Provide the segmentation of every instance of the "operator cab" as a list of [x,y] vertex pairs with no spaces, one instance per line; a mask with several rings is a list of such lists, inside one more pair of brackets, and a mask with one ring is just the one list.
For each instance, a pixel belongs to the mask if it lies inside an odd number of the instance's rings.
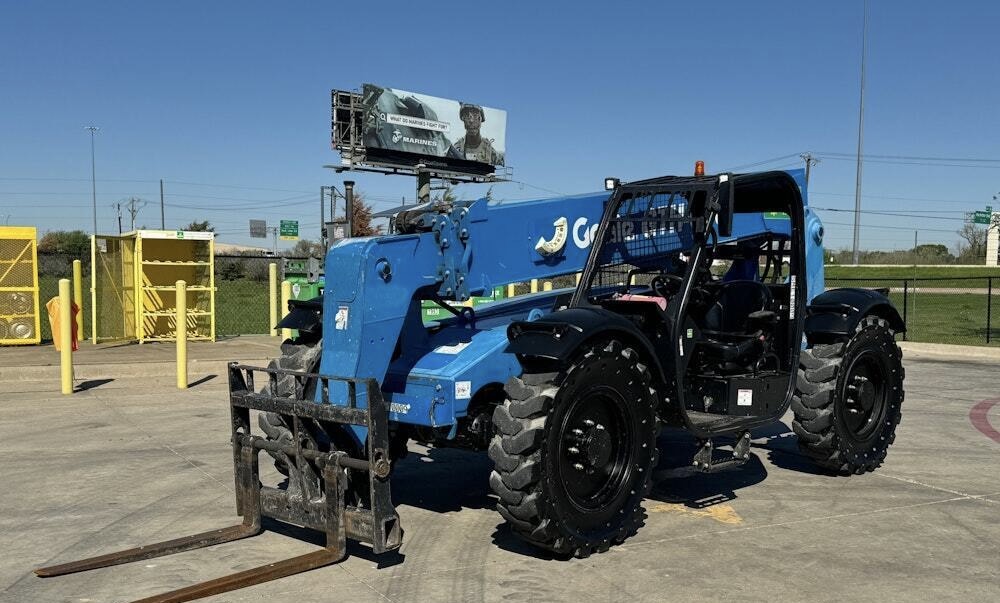
[[805,283],[804,220],[803,202],[797,183],[784,171],[741,176],[727,174],[689,178],[660,178],[620,186],[610,199],[580,285],[570,305],[598,309],[624,317],[644,336],[665,377],[664,416],[672,416],[701,437],[741,432],[774,419],[787,410],[798,365]]

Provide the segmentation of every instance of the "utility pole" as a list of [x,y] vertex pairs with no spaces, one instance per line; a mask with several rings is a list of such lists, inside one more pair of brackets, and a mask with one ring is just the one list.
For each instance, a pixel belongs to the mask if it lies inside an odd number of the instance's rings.
[[97,215],[96,192],[95,151],[94,136],[100,129],[98,126],[91,125],[83,127],[90,132],[91,144],[92,182],[93,221],[93,233],[96,238],[97,233]]
[[165,230],[165,224],[164,201],[164,186],[163,179],[160,179],[160,198],[161,220],[161,230]]
[[116,210],[119,236],[122,234],[122,204],[119,202],[112,205]]
[[131,230],[135,230],[135,219],[140,209],[148,203],[140,198],[131,197],[126,206],[130,214],[131,220]]
[[325,219],[325,186],[320,186],[320,208],[321,212],[320,231],[321,238],[320,242],[324,250],[328,249]]
[[271,232],[273,236],[273,253],[276,257],[278,253],[278,236],[279,228],[275,226],[269,227],[268,228]]
[[812,153],[807,152],[799,156],[804,160],[805,164],[805,179],[807,186],[810,178],[810,170],[811,166],[816,165],[821,161],[810,154]]
[[346,180],[344,181],[345,193],[345,209],[347,224],[347,238],[350,238],[354,236],[354,189],[355,181]]
[[859,241],[861,200],[863,136],[865,83],[866,77],[866,61],[868,40],[869,8],[869,0],[864,0],[864,19],[863,24],[860,89],[858,137],[857,154],[855,206],[853,237],[853,264],[857,265],[859,261]]

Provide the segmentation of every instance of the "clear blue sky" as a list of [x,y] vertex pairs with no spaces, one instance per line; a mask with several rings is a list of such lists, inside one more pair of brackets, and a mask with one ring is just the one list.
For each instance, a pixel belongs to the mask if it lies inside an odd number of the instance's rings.
[[[304,236],[318,237],[318,189],[344,180],[320,166],[340,161],[329,145],[329,90],[371,82],[444,97],[468,99],[508,110],[507,157],[519,182],[495,187],[497,197],[519,199],[599,189],[604,175],[630,179],[690,171],[695,159],[704,159],[712,172],[791,154],[761,167],[796,167],[798,152],[853,153],[856,147],[862,0],[835,2],[618,2],[376,2],[5,2],[0,12],[0,218],[48,229],[91,228],[89,123],[102,127],[96,141],[99,229],[116,231],[112,203],[133,195],[149,200],[137,223],[159,226],[159,178],[166,180],[167,228],[209,218],[226,242],[248,243],[247,218],[300,219]],[[909,212],[932,219],[864,214],[863,245],[870,248],[909,248],[917,228],[922,242],[956,243],[963,211],[982,209],[1000,189],[1000,81],[996,38],[1000,3],[872,0],[864,151],[885,156],[993,159],[979,163],[892,159],[865,164],[863,187],[865,210]],[[818,207],[853,208],[854,161],[827,155],[813,171],[811,203]],[[412,179],[359,174],[354,177],[378,210],[414,194]],[[831,248],[850,244],[852,214],[823,211]],[[479,197],[484,189],[471,187],[459,194]]]

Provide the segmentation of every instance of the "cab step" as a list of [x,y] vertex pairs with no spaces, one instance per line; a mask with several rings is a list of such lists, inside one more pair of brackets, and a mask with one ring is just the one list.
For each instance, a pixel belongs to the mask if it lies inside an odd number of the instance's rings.
[[695,454],[692,464],[698,471],[705,473],[713,473],[739,467],[746,463],[750,456],[750,443],[751,437],[749,431],[744,431],[738,436],[729,449],[717,449],[712,439],[700,441],[699,451]]

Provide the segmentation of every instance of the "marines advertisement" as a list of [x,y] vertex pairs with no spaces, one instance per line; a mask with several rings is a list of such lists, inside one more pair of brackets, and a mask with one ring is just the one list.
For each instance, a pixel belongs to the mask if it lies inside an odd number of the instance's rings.
[[505,140],[506,112],[476,104],[446,99],[364,83],[362,98],[364,114],[363,144],[366,148],[409,153],[442,158],[468,161],[494,166],[505,166]]

